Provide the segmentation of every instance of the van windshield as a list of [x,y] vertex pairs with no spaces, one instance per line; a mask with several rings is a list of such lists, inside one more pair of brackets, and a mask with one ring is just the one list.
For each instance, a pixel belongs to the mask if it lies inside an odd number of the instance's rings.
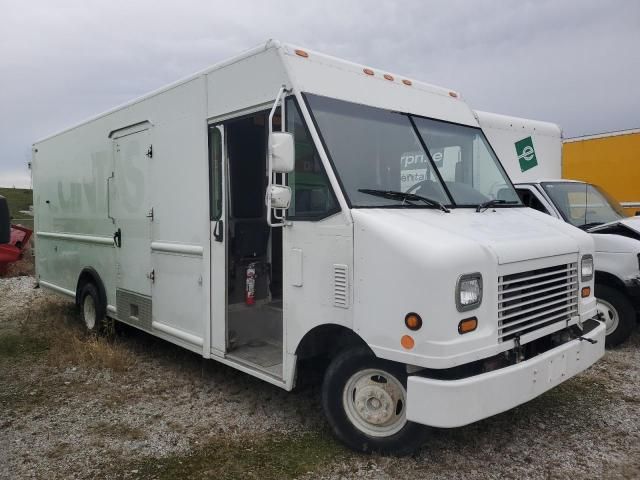
[[567,222],[584,229],[623,219],[625,215],[620,205],[604,191],[593,185],[579,182],[543,182],[542,186],[563,216]]
[[[494,206],[521,206],[518,196],[480,129],[377,108],[310,94],[305,95],[322,138],[351,207],[418,206],[415,202],[406,202],[402,195],[371,195],[372,191],[413,193],[452,207],[474,207],[492,200],[497,200]],[[419,206],[430,207],[426,201]]]

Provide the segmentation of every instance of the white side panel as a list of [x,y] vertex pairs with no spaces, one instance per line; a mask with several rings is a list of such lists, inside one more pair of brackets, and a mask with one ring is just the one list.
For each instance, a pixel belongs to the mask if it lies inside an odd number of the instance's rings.
[[472,111],[461,98],[449,96],[449,90],[414,81],[411,86],[405,85],[400,77],[394,76],[392,81],[383,78],[384,71],[377,70],[374,76],[366,75],[363,71],[363,66],[340,60],[313,52],[306,58],[296,55],[291,46],[285,46],[285,61],[295,87],[302,92],[307,92],[391,110],[413,113],[419,115],[469,125],[478,126]]
[[204,295],[203,283],[199,274],[193,274],[201,269],[202,257],[171,254],[154,254],[155,278],[153,290],[154,329],[156,328],[155,323],[168,326],[191,335],[200,339],[201,347],[204,334],[202,316],[203,308],[201,302]]
[[222,69],[213,71],[206,75],[209,94],[208,101],[208,117],[213,118],[273,101],[280,87],[288,81],[281,61],[278,56],[277,50],[272,48],[258,54],[244,58]]
[[[482,129],[505,169],[513,182],[530,182],[545,179],[561,178],[562,140],[562,131],[557,124],[501,115],[492,113],[476,111],[477,118]],[[537,165],[523,170],[516,149],[516,142],[527,138],[531,137],[535,154]]]
[[[151,222],[151,236],[148,248],[151,252],[151,266],[158,280],[151,287],[153,303],[153,321],[205,339],[206,345],[197,348],[208,352],[209,311],[207,290],[209,285],[208,165],[207,158],[206,91],[205,78],[201,76],[54,136],[35,145],[34,166],[34,204],[39,240],[36,262],[41,279],[74,292],[78,276],[83,267],[89,266],[97,270],[105,285],[109,305],[116,305],[115,249],[105,241],[112,237],[117,225],[109,218],[107,198],[107,180],[114,170],[112,150],[113,138],[125,129],[144,122],[149,122],[152,135],[153,154],[147,175],[150,182],[149,196],[154,218]],[[46,233],[60,233],[106,240],[101,243],[59,238]]]
[[[342,215],[337,214],[327,219],[315,222],[305,221],[295,221],[283,230],[284,284],[284,306],[285,340],[288,354],[294,354],[299,342],[308,331],[319,325],[326,324],[339,324],[351,328],[353,308],[339,308],[335,306],[334,264],[348,265],[348,271],[353,271],[353,247],[352,226],[345,224]],[[352,289],[353,283],[349,277],[348,288]],[[288,372],[289,365],[285,365],[284,373]]]

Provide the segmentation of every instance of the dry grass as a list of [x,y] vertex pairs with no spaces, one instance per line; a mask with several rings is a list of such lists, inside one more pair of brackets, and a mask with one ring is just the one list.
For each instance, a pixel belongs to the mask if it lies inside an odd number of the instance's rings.
[[90,369],[107,369],[117,372],[125,372],[134,364],[135,360],[133,353],[114,340],[93,337],[80,334],[72,328],[67,327],[62,329],[52,338],[47,356],[48,363],[52,366],[60,367],[68,365]]
[[35,260],[30,248],[26,248],[23,254],[22,258],[16,262],[8,264],[4,272],[0,271],[0,278],[5,278],[21,276],[33,276],[35,273]]
[[35,303],[31,310],[38,312],[37,315],[28,314],[26,318],[15,321],[18,326],[14,332],[9,332],[0,336],[0,345],[7,348],[2,348],[3,357],[17,357],[33,354],[46,354],[46,363],[53,367],[65,367],[69,366],[88,369],[107,369],[117,372],[127,371],[135,362],[135,355],[114,337],[96,337],[85,333],[77,309],[65,302],[49,299]]

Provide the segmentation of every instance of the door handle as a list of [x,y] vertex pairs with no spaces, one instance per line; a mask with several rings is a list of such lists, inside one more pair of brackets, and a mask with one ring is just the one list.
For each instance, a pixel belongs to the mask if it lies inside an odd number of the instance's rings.
[[122,235],[120,227],[113,235],[114,246],[121,248],[122,244]]
[[220,242],[222,242],[224,238],[224,223],[222,219],[221,219],[216,222],[213,233],[215,241]]
[[114,224],[115,222],[115,218],[111,215],[110,194],[110,180],[114,179],[114,174],[112,171],[112,174],[108,177],[107,178],[106,183],[107,203],[107,216]]

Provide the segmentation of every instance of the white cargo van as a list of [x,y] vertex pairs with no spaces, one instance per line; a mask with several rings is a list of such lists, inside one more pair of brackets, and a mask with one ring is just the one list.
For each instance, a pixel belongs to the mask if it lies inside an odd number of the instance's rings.
[[640,217],[628,218],[617,201],[597,186],[583,182],[560,179],[562,164],[562,131],[557,124],[477,111],[477,118],[490,143],[501,159],[510,177],[516,182],[515,187],[522,201],[528,206],[569,223],[592,234],[596,245],[595,266],[595,292],[598,302],[598,312],[607,325],[607,346],[617,346],[630,336],[637,324],[637,315],[640,310]]
[[123,322],[289,390],[295,386],[301,360],[320,356],[330,361],[324,377],[322,404],[335,436],[356,450],[407,452],[421,444],[425,425],[457,428],[522,404],[587,368],[604,354],[604,325],[597,321],[593,290],[593,240],[583,232],[522,205],[469,107],[452,91],[271,40],[260,47],[35,143],[33,158],[35,217],[38,238],[37,277],[41,286],[76,299],[88,330],[98,330],[106,317]]

